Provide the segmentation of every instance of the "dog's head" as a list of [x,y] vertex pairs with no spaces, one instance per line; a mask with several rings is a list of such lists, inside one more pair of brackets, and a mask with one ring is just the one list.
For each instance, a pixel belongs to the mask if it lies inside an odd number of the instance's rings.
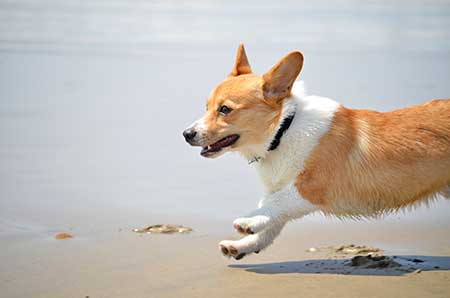
[[281,115],[283,99],[289,96],[293,84],[300,72],[303,64],[303,55],[297,51],[290,53],[284,57],[266,73],[261,77],[252,72],[242,43],[238,49],[235,63],[231,74],[212,91],[207,101],[205,115],[194,123],[182,133],[189,144],[203,147],[200,155],[211,158],[217,157],[228,151],[239,151],[244,154],[253,151],[257,148],[265,145],[275,129]]

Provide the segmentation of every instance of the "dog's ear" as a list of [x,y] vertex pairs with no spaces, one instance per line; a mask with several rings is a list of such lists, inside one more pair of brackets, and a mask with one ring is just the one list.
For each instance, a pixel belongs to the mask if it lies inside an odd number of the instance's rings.
[[294,83],[302,68],[303,64],[303,55],[299,51],[295,51],[290,53],[285,56],[275,65],[266,73],[263,76],[263,87],[264,97],[267,99],[273,99],[277,100],[282,99],[290,95],[291,89]]
[[237,76],[239,75],[252,73],[252,71],[247,58],[244,47],[243,43],[240,43],[237,53],[234,66],[230,76]]

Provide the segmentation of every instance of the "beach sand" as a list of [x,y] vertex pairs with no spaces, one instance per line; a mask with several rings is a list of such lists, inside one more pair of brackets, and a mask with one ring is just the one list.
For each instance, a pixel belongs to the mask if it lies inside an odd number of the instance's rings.
[[[225,222],[190,220],[183,220],[195,229],[191,234],[139,234],[132,232],[132,226],[112,226],[108,229],[85,231],[73,227],[70,232],[75,238],[55,240],[51,231],[45,232],[22,231],[2,236],[0,283],[3,297],[227,297],[447,297],[450,290],[450,231],[448,221],[439,221],[434,223],[394,220],[387,222],[343,222],[330,219],[326,224],[307,219],[290,224],[272,246],[259,254],[249,256],[239,261],[222,257],[216,244],[222,239],[238,237]],[[352,255],[340,255],[328,248],[350,243],[378,247],[400,264],[400,267],[367,269],[349,266]],[[163,219],[152,216],[154,220]]]

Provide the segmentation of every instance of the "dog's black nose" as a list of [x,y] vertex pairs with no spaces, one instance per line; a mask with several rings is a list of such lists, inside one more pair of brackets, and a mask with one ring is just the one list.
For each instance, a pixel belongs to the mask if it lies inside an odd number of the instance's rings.
[[188,142],[192,141],[195,136],[196,136],[197,132],[193,129],[186,129],[183,133],[183,135],[186,141]]

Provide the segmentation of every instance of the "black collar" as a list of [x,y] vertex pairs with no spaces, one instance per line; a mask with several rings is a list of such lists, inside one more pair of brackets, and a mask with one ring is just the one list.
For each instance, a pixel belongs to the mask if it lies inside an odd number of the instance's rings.
[[294,112],[290,114],[290,115],[283,119],[281,124],[272,141],[269,146],[268,151],[272,151],[276,149],[279,146],[281,138],[282,138],[283,134],[287,131],[291,124],[293,120],[295,115],[295,110]]

